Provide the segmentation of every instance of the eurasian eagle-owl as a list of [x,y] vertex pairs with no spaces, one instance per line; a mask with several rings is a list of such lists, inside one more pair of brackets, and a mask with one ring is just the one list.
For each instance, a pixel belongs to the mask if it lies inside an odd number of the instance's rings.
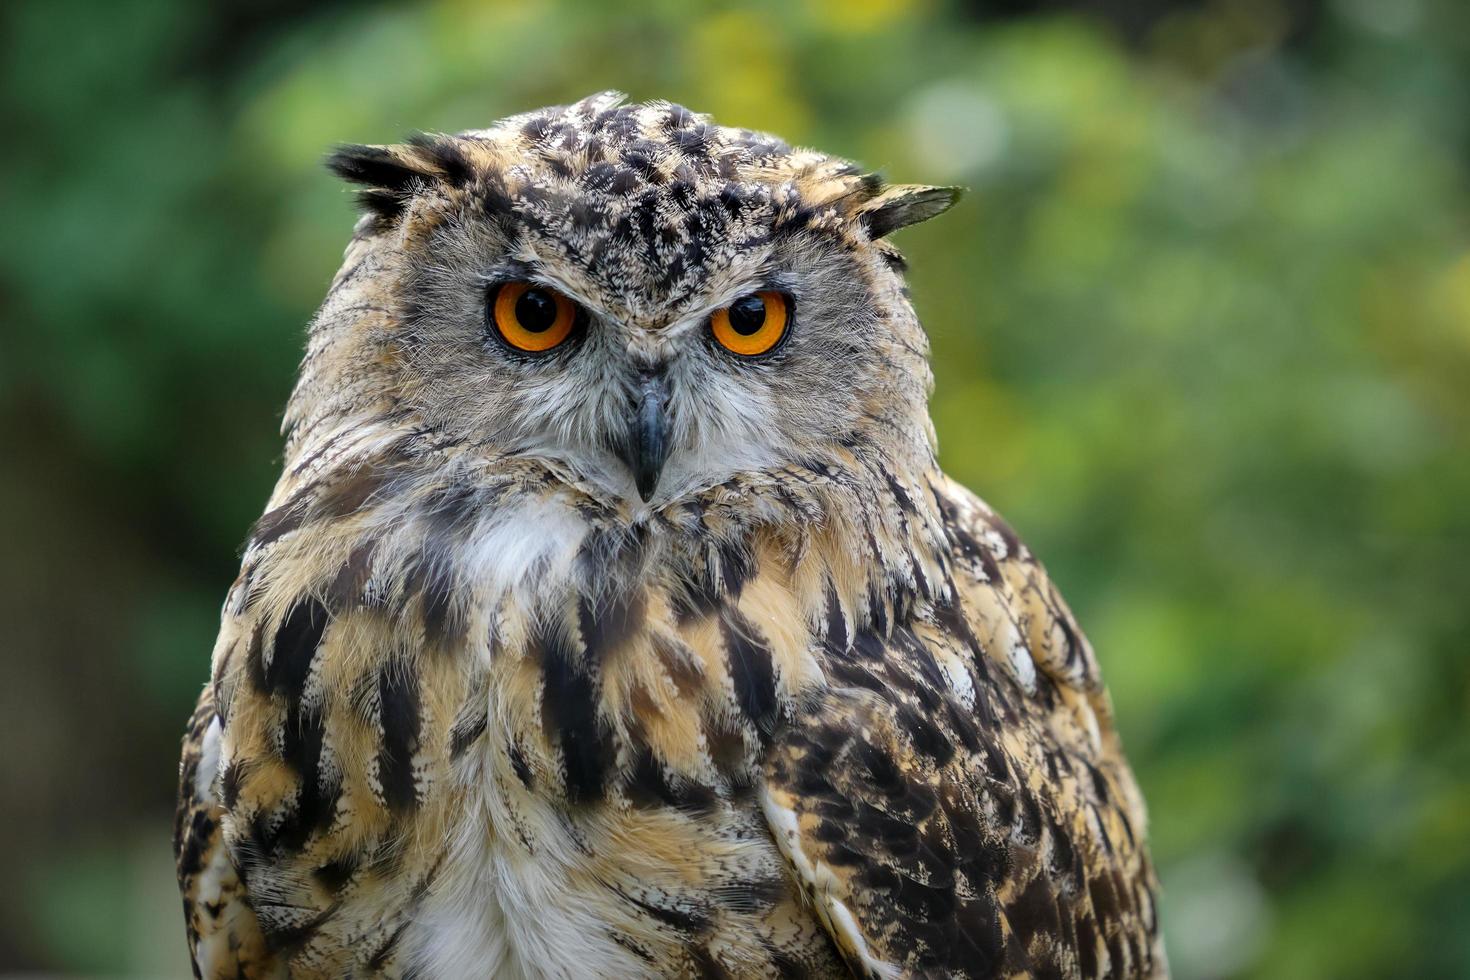
[[1165,973],[1140,797],[1119,746],[1092,651],[1042,569],[1003,521],[936,467],[926,346],[889,233],[949,208],[953,189],[888,185],[850,163],[659,103],[628,106],[610,93],[507,119],[486,130],[338,150],[329,166],[361,188],[364,215],[318,316],[288,409],[285,468],[225,602],[211,673],[184,744],[176,851],[195,972],[212,977],[1151,976]]

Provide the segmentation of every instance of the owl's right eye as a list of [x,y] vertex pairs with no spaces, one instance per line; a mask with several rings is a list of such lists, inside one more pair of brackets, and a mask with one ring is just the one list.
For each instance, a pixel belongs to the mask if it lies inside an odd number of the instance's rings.
[[528,282],[510,282],[497,287],[489,298],[489,319],[500,339],[514,350],[532,354],[546,353],[562,344],[571,336],[578,319],[578,307],[571,299],[548,287]]

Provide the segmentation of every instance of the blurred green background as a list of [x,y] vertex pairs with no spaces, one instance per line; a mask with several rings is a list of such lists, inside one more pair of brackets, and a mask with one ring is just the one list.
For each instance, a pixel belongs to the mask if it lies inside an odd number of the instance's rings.
[[937,363],[934,408],[945,466],[1004,511],[1049,564],[1101,653],[1127,745],[1150,804],[1169,949],[1179,978],[1470,977],[1470,43],[1470,6],[1459,0],[1210,0],[1206,2],[797,0],[742,6],[441,2],[417,4],[10,2],[0,14],[0,110],[8,148],[0,157],[0,521],[0,603],[4,680],[0,687],[0,971],[173,977],[187,972],[168,841],[178,734],[206,672],[219,604],[280,462],[278,424],[308,318],[335,268],[353,220],[349,197],[318,165],[328,144],[481,126],[502,115],[616,86],[860,159],[899,180],[964,183],[973,193],[947,217],[900,235]]

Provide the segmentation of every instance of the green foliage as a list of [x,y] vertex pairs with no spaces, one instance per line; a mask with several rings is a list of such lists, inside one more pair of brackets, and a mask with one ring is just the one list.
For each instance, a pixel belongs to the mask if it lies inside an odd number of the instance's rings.
[[24,3],[4,10],[1,106],[12,137],[0,189],[9,233],[0,238],[0,430],[10,463],[0,473],[0,503],[17,530],[0,563],[0,616],[12,631],[13,681],[0,703],[27,743],[0,763],[8,849],[0,868],[16,887],[0,899],[0,968],[183,969],[182,959],[110,949],[124,930],[183,938],[172,899],[123,913],[112,899],[161,894],[175,740],[206,668],[216,607],[234,573],[233,552],[268,492],[280,451],[275,427],[310,313],[332,274],[352,221],[347,195],[317,165],[333,141],[391,142],[413,128],[456,130],[607,87],[664,99],[863,160],[901,181],[968,184],[972,193],[944,218],[899,235],[935,353],[935,414],[945,466],[1007,514],[1052,568],[1099,649],[1151,815],[1170,949],[1179,977],[1463,976],[1470,972],[1470,601],[1470,191],[1466,179],[1467,12],[1453,0],[1392,4],[1339,0],[1302,24],[1280,0],[1220,0],[1165,16],[1126,42],[1104,23],[1061,15],[996,21],[923,0],[822,0],[729,6],[436,2],[419,6],[337,7],[309,16],[153,0],[143,3]]

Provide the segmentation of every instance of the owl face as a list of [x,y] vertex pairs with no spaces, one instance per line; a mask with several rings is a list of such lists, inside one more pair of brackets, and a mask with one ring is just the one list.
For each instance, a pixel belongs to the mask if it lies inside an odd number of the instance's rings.
[[882,238],[889,230],[944,210],[955,197],[949,188],[883,188],[845,161],[789,147],[770,137],[714,125],[674,105],[619,106],[620,97],[604,95],[453,137],[422,137],[402,147],[345,147],[330,162],[341,175],[366,186],[363,233],[383,276],[389,315],[378,328],[347,333],[373,348],[366,361],[396,406],[446,438],[540,460],[611,501],[659,506],[744,474],[801,463],[888,422],[926,425],[926,341],[903,294],[898,255]]

